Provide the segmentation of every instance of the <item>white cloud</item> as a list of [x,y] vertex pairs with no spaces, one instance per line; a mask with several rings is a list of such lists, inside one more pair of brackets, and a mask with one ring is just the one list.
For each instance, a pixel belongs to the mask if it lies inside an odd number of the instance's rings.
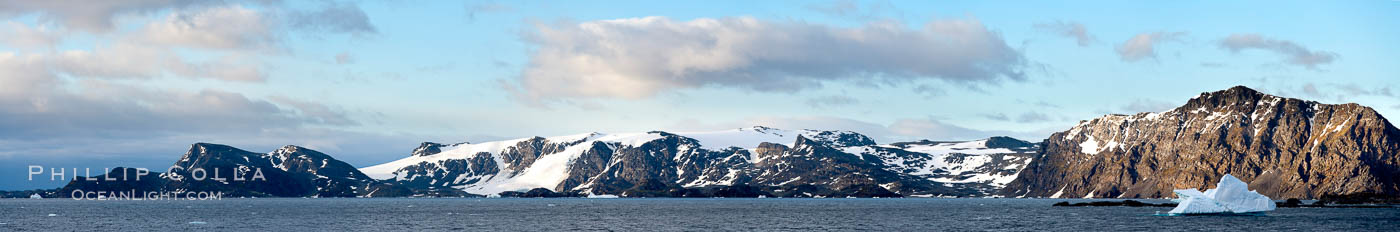
[[33,27],[20,23],[11,21],[6,23],[8,28],[0,29],[0,41],[9,46],[14,48],[27,49],[53,49],[63,38],[63,36],[67,34],[64,30],[46,26],[37,26]]
[[357,6],[329,4],[328,8],[285,9],[276,1],[100,0],[45,0],[37,1],[0,1],[0,20],[37,15],[39,22],[28,24],[12,21],[0,25],[0,43],[13,51],[0,51],[0,164],[41,163],[47,162],[100,168],[115,165],[134,165],[153,168],[169,164],[192,142],[226,143],[257,151],[266,151],[290,143],[321,149],[347,161],[361,165],[386,161],[386,154],[405,152],[416,144],[412,135],[389,136],[383,131],[366,132],[354,131],[360,122],[344,109],[311,101],[277,97],[265,99],[230,91],[166,85],[167,78],[208,79],[233,82],[263,82],[268,76],[264,59],[281,53],[284,39],[299,32],[364,34],[374,32],[367,17]]
[[860,102],[859,100],[848,96],[840,95],[830,95],[828,96],[816,97],[807,99],[806,104],[815,108],[820,108],[838,106],[849,105],[856,104]]
[[324,32],[343,33],[358,35],[377,34],[378,30],[370,21],[370,19],[364,11],[355,4],[346,4],[331,2],[323,7],[313,11],[295,12],[289,14],[288,22],[291,27],[303,30]]
[[167,50],[154,48],[127,43],[118,43],[113,45],[93,48],[92,50],[67,50],[51,56],[52,66],[59,72],[79,77],[122,78],[152,78],[163,74],[167,69],[180,70],[188,70],[190,65],[179,61]]
[[491,1],[484,2],[472,3],[467,3],[464,8],[466,17],[468,21],[475,21],[477,16],[480,14],[502,12],[512,11],[515,9],[509,6]]
[[538,25],[535,31],[527,35],[528,41],[537,46],[517,83],[519,96],[532,100],[567,98],[645,98],[669,90],[717,86],[763,91],[792,92],[818,86],[824,81],[893,82],[920,79],[936,79],[963,85],[994,84],[1006,80],[1023,80],[1024,57],[1005,43],[1000,34],[988,29],[975,19],[934,20],[915,30],[896,23],[872,24],[856,28],[842,28],[799,22],[775,22],[746,17],[676,21],[663,17],[647,17],[596,21],[573,24]]
[[1299,98],[1310,100],[1327,101],[1331,101],[1331,103],[1359,103],[1373,107],[1379,107],[1390,103],[1381,103],[1369,102],[1369,100],[1376,99],[1393,99],[1400,95],[1393,90],[1391,84],[1387,83],[1348,83],[1344,82],[1338,83],[1319,83],[1307,82],[1300,85],[1296,84],[1286,84],[1267,89],[1275,92],[1276,95]]
[[355,57],[347,52],[342,52],[334,56],[335,63],[338,64],[350,64],[355,62]]
[[1142,112],[1161,112],[1179,107],[1182,104],[1148,99],[1137,99],[1130,103],[1121,107],[1121,110],[1126,111],[1123,113],[1134,114]]
[[[268,75],[265,66],[260,62],[264,55],[281,54],[284,50],[282,42],[288,32],[297,31],[362,34],[375,32],[373,26],[368,24],[368,18],[356,5],[335,3],[305,11],[285,11],[274,5],[257,10],[233,2],[203,3],[198,4],[155,1],[99,1],[98,6],[77,6],[83,2],[55,1],[50,4],[10,3],[12,7],[0,11],[18,14],[32,13],[65,15],[83,13],[66,7],[104,9],[117,9],[111,12],[92,12],[87,16],[72,16],[89,21],[123,14],[148,13],[143,10],[131,9],[170,10],[164,17],[158,17],[128,29],[108,31],[104,29],[96,34],[98,42],[73,46],[58,46],[69,33],[65,28],[75,26],[66,24],[31,26],[11,21],[8,27],[0,27],[0,41],[9,47],[28,48],[20,56],[35,57],[37,64],[73,78],[116,78],[155,79],[167,77],[202,78],[242,82],[264,82]],[[56,50],[55,47],[79,47],[71,50]],[[346,62],[348,57],[340,57],[337,62]]]
[[1035,28],[1058,35],[1076,39],[1078,46],[1083,47],[1088,46],[1096,40],[1093,36],[1089,34],[1086,28],[1083,24],[1075,22],[1056,22],[1054,23],[1043,23],[1034,25]]
[[43,89],[55,88],[57,80],[47,73],[48,68],[43,57],[35,55],[23,55],[10,52],[0,52],[0,99],[17,99],[23,101],[34,101],[30,103],[37,109],[42,109],[45,100],[26,98],[32,94],[41,93]]
[[167,9],[176,9],[209,4],[219,4],[223,1],[179,0],[102,0],[98,1],[80,0],[48,0],[28,1],[20,0],[18,1],[0,1],[0,17],[8,17],[33,13],[37,13],[42,21],[56,22],[72,28],[89,31],[100,32],[111,30],[114,26],[114,19],[121,15],[149,13]]
[[1044,122],[1053,120],[1053,118],[1045,113],[1035,112],[1026,112],[1016,117],[1016,122],[1021,123],[1031,123]]
[[296,110],[298,114],[311,120],[310,123],[333,125],[358,125],[359,123],[349,117],[343,109],[338,108],[305,100],[296,99],[280,96],[274,96],[269,99],[280,104],[287,105]]
[[845,18],[865,21],[876,20],[881,20],[902,18],[904,14],[892,3],[888,1],[880,1],[870,2],[864,7],[860,6],[860,2],[852,0],[836,0],[826,4],[811,4],[806,6],[807,9],[821,13],[832,17]]
[[120,41],[108,46],[101,46],[88,50],[68,50],[53,54],[31,54],[43,58],[46,66],[51,67],[54,71],[78,78],[122,78],[151,79],[170,76],[186,78],[208,78],[227,81],[250,82],[263,82],[266,76],[259,64],[253,62],[253,57],[234,52],[228,55],[217,56],[213,59],[197,62],[187,61],[171,48],[161,46]]
[[233,54],[224,56],[212,61],[201,63],[197,66],[193,73],[185,74],[192,76],[205,76],[219,80],[243,82],[261,82],[267,79],[267,74],[262,67],[262,65],[257,62],[257,58],[241,53],[235,53]]
[[65,138],[154,138],[177,134],[243,134],[256,133],[269,128],[294,128],[311,125],[331,125],[341,119],[326,115],[302,114],[266,101],[250,98],[241,94],[215,90],[202,90],[193,92],[150,89],[103,81],[87,80],[73,83],[57,82],[27,83],[32,90],[22,96],[7,95],[0,98],[0,117],[5,118],[0,124],[0,140],[52,139]]
[[1285,62],[1289,64],[1302,66],[1311,69],[1317,70],[1318,65],[1328,64],[1334,61],[1338,58],[1337,54],[1333,52],[1318,50],[1312,50],[1297,44],[1291,41],[1272,39],[1256,34],[1233,34],[1220,41],[1219,46],[1233,53],[1238,53],[1244,50],[1255,49],[1269,51],[1285,56]]
[[270,47],[275,40],[270,21],[265,20],[261,13],[239,6],[231,6],[187,12],[176,12],[169,15],[162,20],[148,24],[140,34],[151,43],[156,44],[202,48],[225,49],[258,49]]
[[1131,62],[1141,60],[1147,58],[1151,58],[1155,59],[1157,57],[1155,49],[1155,45],[1165,42],[1180,42],[1180,38],[1187,34],[1184,32],[1154,32],[1152,33],[1145,33],[1139,34],[1120,44],[1116,50],[1122,60]]
[[[165,77],[206,78],[228,81],[251,82],[262,82],[267,77],[255,54],[275,46],[276,40],[272,27],[262,14],[236,5],[224,7],[204,8],[190,11],[177,10],[162,18],[148,23],[136,30],[130,30],[100,37],[103,41],[93,43],[90,48],[55,50],[54,46],[66,32],[42,27],[31,27],[13,22],[2,34],[23,36],[11,37],[3,41],[10,46],[30,47],[39,46],[49,48],[16,55],[33,60],[33,64],[76,79],[102,78],[153,79]],[[196,53],[203,59],[191,59],[176,51],[183,48],[206,53]]]
[[97,168],[125,165],[154,168],[169,164],[192,142],[226,143],[257,151],[267,151],[280,145],[293,144],[314,147],[346,161],[362,165],[386,161],[383,155],[407,150],[417,143],[404,140],[413,136],[396,137],[337,129],[359,124],[344,111],[335,107],[308,101],[280,98],[268,101],[232,92],[210,89],[194,90],[149,88],[123,81],[112,81],[96,78],[62,78],[73,75],[64,73],[53,64],[55,58],[37,54],[18,54],[11,52],[0,52],[0,120],[0,164],[80,165]]
[[999,121],[1009,121],[1012,119],[1003,113],[983,113],[985,114],[980,114],[977,116],[987,119]]
[[182,135],[249,135],[263,133],[269,130],[296,130],[309,127],[357,125],[342,109],[311,102],[280,98],[270,101],[252,98],[239,93],[208,89],[190,91],[157,89],[97,79],[66,79],[45,64],[46,60],[38,56],[20,56],[13,53],[0,53],[0,119],[0,145],[12,141],[45,140],[75,138],[98,139],[125,139],[158,138]]
[[[275,102],[252,98],[240,94],[216,90],[169,90],[144,87],[142,79],[179,78],[203,78],[239,82],[262,82],[267,78],[257,50],[277,44],[273,23],[263,14],[234,4],[220,7],[180,9],[143,26],[100,37],[106,41],[94,43],[91,48],[43,52],[0,52],[0,113],[0,118],[6,119],[0,136],[100,136],[123,135],[157,136],[167,133],[221,133],[312,125],[335,126],[357,125],[343,111],[309,102],[285,99]],[[182,51],[202,51],[196,59],[184,57]],[[36,30],[22,25],[18,27],[11,26],[11,31]]]

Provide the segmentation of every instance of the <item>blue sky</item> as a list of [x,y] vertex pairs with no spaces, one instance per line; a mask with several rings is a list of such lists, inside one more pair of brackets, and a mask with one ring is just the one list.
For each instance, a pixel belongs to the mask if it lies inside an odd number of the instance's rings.
[[1360,102],[1388,116],[1400,115],[1399,80],[1400,2],[1394,1],[1191,1],[1151,3],[1111,1],[1035,2],[1011,1],[598,1],[222,1],[136,0],[95,2],[57,1],[0,3],[0,120],[0,189],[54,187],[62,182],[27,181],[26,165],[71,168],[134,166],[158,169],[172,162],[194,142],[223,143],[262,153],[290,143],[323,151],[360,167],[400,158],[422,141],[453,142],[597,132],[713,130],[758,125],[792,129],[843,129],[865,133],[884,143],[918,139],[965,140],[1003,134],[1033,141],[1103,114],[1167,110],[1200,93],[1245,85],[1273,94],[1332,103]]

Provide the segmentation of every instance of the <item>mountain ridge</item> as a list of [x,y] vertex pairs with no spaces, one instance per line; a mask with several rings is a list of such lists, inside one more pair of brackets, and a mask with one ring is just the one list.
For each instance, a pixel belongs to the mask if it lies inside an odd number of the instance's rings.
[[[538,136],[480,143],[422,143],[402,159],[414,161],[388,170],[388,179],[375,166],[356,168],[324,153],[296,145],[287,145],[266,153],[257,153],[222,144],[197,142],[173,164],[173,173],[150,172],[152,176],[138,180],[105,180],[106,175],[78,178],[52,194],[56,195],[75,190],[119,192],[132,191],[219,191],[230,197],[372,197],[508,195],[513,196],[582,196],[591,195],[652,196],[705,196],[752,197],[757,195],[799,197],[890,197],[905,194],[929,196],[984,196],[1000,184],[993,179],[964,177],[984,174],[980,170],[991,170],[999,176],[1015,175],[1001,167],[939,167],[982,158],[989,151],[1011,153],[994,155],[1028,157],[1027,149],[985,148],[988,140],[1035,146],[1028,142],[1007,138],[929,144],[879,145],[865,135],[848,131],[786,130],[757,126],[732,130],[674,133],[659,131],[614,134],[592,133],[547,137]],[[204,176],[223,176],[222,180],[188,178],[201,168]],[[246,181],[255,169],[265,181]],[[902,149],[920,149],[941,152],[934,155]],[[515,180],[492,179],[506,172]],[[956,156],[943,163],[933,160]],[[942,178],[950,183],[936,182],[932,178]],[[241,176],[244,180],[228,180],[233,176]],[[504,185],[483,186],[487,182]],[[895,158],[902,162],[884,162]]]
[[[834,189],[863,184],[876,184],[902,194],[925,194],[963,196],[984,195],[991,192],[996,178],[969,179],[960,177],[954,184],[929,180],[933,174],[948,178],[957,174],[937,173],[931,165],[947,165],[961,162],[933,162],[929,153],[904,151],[905,147],[876,144],[874,140],[859,133],[846,131],[786,130],[760,126],[729,130],[697,132],[594,133],[549,137],[535,137],[470,144],[430,156],[412,156],[362,169],[375,178],[436,187],[458,188],[478,194],[533,188],[615,195],[638,186],[695,187],[735,185],[777,186],[793,184],[814,184]],[[938,150],[937,156],[963,153],[944,146],[928,145],[919,148]],[[794,172],[807,172],[827,167],[841,167],[812,175],[790,175]],[[997,151],[1027,158],[1026,150],[1001,149]],[[1035,144],[999,136],[996,141],[1013,140],[1028,147]],[[883,161],[908,157],[909,163]],[[804,164],[804,168],[788,169],[784,165]],[[969,154],[975,161],[987,154]],[[973,167],[958,174],[973,175]],[[980,151],[984,146],[959,148]],[[929,173],[912,173],[915,168]],[[658,191],[662,189],[641,189],[640,191]],[[1014,174],[1000,171],[998,176]],[[986,168],[998,172],[1004,168]]]

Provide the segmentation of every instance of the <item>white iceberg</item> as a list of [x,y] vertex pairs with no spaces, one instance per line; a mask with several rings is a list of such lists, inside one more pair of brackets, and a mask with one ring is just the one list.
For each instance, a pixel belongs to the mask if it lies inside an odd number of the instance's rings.
[[1255,214],[1276,209],[1275,203],[1268,197],[1248,189],[1247,184],[1231,175],[1227,174],[1217,183],[1216,188],[1202,192],[1195,189],[1178,189],[1173,191],[1179,198],[1173,201],[1178,202],[1178,206],[1169,212],[1169,215],[1227,214]]
[[44,198],[40,195],[36,193],[34,194],[33,194],[28,198],[33,199],[40,199]]

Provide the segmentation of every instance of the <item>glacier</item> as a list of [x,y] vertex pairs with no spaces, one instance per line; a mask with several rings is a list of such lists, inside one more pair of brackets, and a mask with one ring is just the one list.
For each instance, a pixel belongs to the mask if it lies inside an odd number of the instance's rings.
[[1196,189],[1179,189],[1172,191],[1180,198],[1173,200],[1179,203],[1177,207],[1167,213],[1170,215],[1231,214],[1261,214],[1267,211],[1271,211],[1276,208],[1275,203],[1268,197],[1248,189],[1248,184],[1233,176],[1226,173],[1217,184],[1215,189],[1210,189],[1203,192]]

